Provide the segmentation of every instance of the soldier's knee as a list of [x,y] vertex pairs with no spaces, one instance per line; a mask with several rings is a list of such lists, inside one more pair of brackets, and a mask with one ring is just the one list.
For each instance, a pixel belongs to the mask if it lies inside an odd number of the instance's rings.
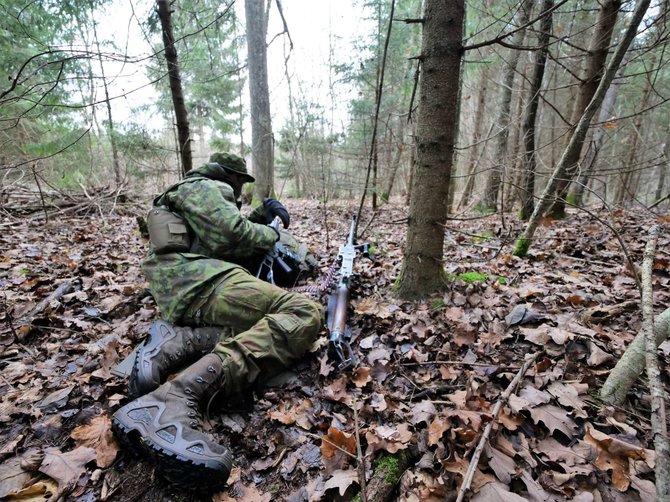
[[320,329],[322,325],[324,316],[324,311],[321,305],[304,297],[303,295],[296,295],[292,300],[290,309],[302,322],[307,330],[317,333]]

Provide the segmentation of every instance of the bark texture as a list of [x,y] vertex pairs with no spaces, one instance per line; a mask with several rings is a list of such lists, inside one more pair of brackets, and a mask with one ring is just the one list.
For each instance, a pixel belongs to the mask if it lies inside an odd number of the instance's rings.
[[[604,72],[607,57],[618,12],[621,6],[621,0],[606,0],[601,4],[594,33],[590,43],[588,53],[582,73],[578,96],[574,103],[571,113],[571,123],[577,125],[591,102],[598,88]],[[565,218],[565,198],[571,181],[577,172],[582,149],[585,139],[585,134],[581,141],[574,143],[570,137],[570,148],[566,147],[563,155],[569,154],[565,159],[566,166],[563,173],[556,181],[555,194],[556,198],[547,213],[554,218]]]
[[635,6],[635,10],[621,42],[617,47],[608,65],[605,73],[599,84],[595,94],[577,124],[564,151],[549,180],[538,203],[521,236],[517,241],[513,254],[517,256],[525,256],[527,252],[542,215],[552,200],[552,196],[556,191],[559,181],[565,178],[567,170],[576,152],[580,150],[584,142],[591,120],[600,106],[611,83],[632,41],[635,37],[639,26],[650,4],[650,0],[639,0]]
[[[645,340],[644,333],[640,332],[631,343],[610,373],[608,377],[600,391],[600,396],[602,400],[609,404],[619,405],[623,404],[632,386],[645,368]],[[670,308],[656,317],[654,324],[654,331],[657,346],[664,342],[670,334]]]
[[651,399],[651,417],[652,431],[656,455],[655,464],[656,493],[658,501],[670,501],[670,443],[668,439],[666,415],[665,408],[664,388],[661,378],[653,322],[653,293],[652,270],[659,228],[656,224],[649,232],[649,239],[645,248],[642,269],[642,306],[643,320],[641,332],[645,335],[645,348],[646,370],[648,376]]
[[523,177],[520,219],[526,220],[531,216],[534,206],[534,197],[536,162],[535,130],[540,94],[545,68],[552,26],[552,17],[551,10],[554,4],[553,0],[543,0],[542,12],[546,13],[542,19],[538,41],[539,50],[535,62],[531,79],[530,98],[523,124],[523,141],[524,145],[523,162]]
[[169,81],[175,114],[177,133],[177,138],[181,161],[182,174],[185,174],[192,169],[192,159],[189,121],[181,81],[177,50],[174,44],[174,37],[171,19],[171,12],[168,0],[157,0],[157,8],[162,30],[162,37],[165,50],[165,56],[167,64]]
[[399,296],[406,299],[424,297],[444,287],[444,272],[442,263],[444,239],[444,226],[446,222],[448,202],[448,191],[453,163],[455,136],[457,129],[460,66],[461,62],[463,22],[465,9],[464,0],[426,0],[424,6],[424,25],[422,43],[422,73],[419,92],[419,111],[416,137],[417,147],[416,159],[412,169],[412,181],[407,234],[403,263],[397,286]]
[[254,190],[254,195],[259,200],[272,196],[274,190],[273,137],[270,110],[267,65],[266,34],[266,15],[264,9],[264,0],[245,0],[245,10],[246,18],[249,82],[252,132],[252,159],[253,173],[256,179]]

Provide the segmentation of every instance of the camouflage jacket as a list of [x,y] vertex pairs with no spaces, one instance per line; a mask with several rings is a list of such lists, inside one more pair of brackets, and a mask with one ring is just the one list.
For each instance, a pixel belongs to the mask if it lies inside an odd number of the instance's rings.
[[217,164],[209,163],[189,172],[187,176],[154,200],[154,205],[165,205],[186,220],[192,232],[192,242],[190,252],[186,253],[151,254],[142,262],[142,269],[149,283],[152,294],[161,310],[162,317],[172,322],[178,322],[197,297],[199,292],[206,286],[252,256],[262,255],[272,247],[278,238],[277,233],[266,225],[262,223],[262,205],[246,218],[241,215],[236,203],[232,187],[226,182],[223,169]]

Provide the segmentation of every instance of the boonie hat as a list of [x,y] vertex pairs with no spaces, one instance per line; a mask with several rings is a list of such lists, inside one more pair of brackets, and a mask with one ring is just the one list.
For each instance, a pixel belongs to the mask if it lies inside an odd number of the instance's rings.
[[255,178],[248,173],[245,159],[237,155],[226,152],[218,152],[211,154],[209,162],[218,164],[227,170],[242,177],[245,183],[248,182],[254,182]]

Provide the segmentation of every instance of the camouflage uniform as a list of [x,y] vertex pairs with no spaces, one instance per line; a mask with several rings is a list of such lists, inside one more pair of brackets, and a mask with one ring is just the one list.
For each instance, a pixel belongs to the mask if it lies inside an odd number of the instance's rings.
[[213,351],[222,358],[225,374],[224,393],[239,392],[260,378],[267,378],[294,362],[305,353],[319,334],[323,314],[321,306],[299,294],[287,292],[252,276],[242,265],[272,248],[278,237],[275,231],[260,221],[264,220],[261,206],[247,218],[242,217],[236,204],[233,188],[226,182],[225,172],[218,163],[209,163],[188,173],[187,177],[171,187],[154,201],[155,205],[165,205],[185,219],[193,232],[191,249],[189,253],[150,254],[141,266],[164,319],[179,324],[193,326],[226,326],[232,329],[233,337],[221,337]]

